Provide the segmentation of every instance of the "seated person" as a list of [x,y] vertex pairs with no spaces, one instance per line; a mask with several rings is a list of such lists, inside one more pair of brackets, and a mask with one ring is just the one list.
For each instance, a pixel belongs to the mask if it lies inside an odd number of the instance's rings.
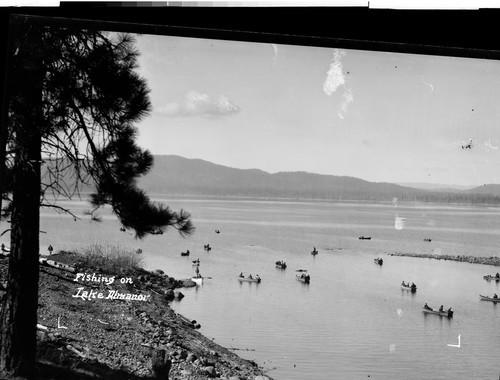
[[493,297],[494,299],[498,299],[498,295],[495,293]]
[[443,312],[444,310],[444,308],[442,304],[439,309],[440,312]]

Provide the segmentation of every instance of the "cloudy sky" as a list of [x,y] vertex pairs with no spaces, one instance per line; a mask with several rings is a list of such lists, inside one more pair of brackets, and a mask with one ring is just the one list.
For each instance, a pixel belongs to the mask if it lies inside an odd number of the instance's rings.
[[[258,168],[272,173],[280,171],[305,171],[326,174],[352,176],[375,182],[418,182],[474,186],[500,182],[500,62],[484,60],[339,49],[161,36],[142,35],[137,38],[137,47],[140,52],[140,71],[150,84],[153,109],[151,115],[139,124],[139,144],[154,154],[174,154],[189,158],[198,158],[237,168]],[[461,148],[472,140],[471,148]]]

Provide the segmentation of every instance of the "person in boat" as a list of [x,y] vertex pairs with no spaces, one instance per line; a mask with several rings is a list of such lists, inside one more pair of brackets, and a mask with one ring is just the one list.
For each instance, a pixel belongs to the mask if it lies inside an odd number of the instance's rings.
[[498,299],[498,295],[495,293],[493,296],[494,299]]
[[413,283],[412,282],[411,287],[412,289],[416,289],[416,285]]
[[253,279],[253,278],[251,274],[249,274],[248,279]]
[[497,272],[495,276],[496,278],[500,278],[500,273]]
[[240,278],[244,278],[244,276],[242,272],[241,272],[239,276]]
[[53,249],[53,248],[50,244],[48,247],[49,255],[52,255]]
[[257,273],[256,278],[258,280],[260,280],[260,277]]
[[429,307],[427,303],[425,303],[424,308],[427,310],[433,310],[433,309]]
[[403,280],[401,285],[403,286],[406,287],[408,286]]
[[443,312],[444,311],[444,307],[442,304],[439,309],[439,312]]
[[199,267],[197,266],[195,270],[196,275],[196,279],[197,278],[201,277],[199,273]]

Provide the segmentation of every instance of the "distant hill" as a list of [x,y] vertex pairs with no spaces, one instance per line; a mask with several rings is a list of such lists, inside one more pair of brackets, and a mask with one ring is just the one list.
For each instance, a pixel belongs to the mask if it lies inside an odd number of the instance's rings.
[[485,185],[473,188],[474,189],[469,190],[470,193],[479,194],[491,195],[496,196],[500,196],[500,184],[487,184],[489,185]]
[[140,184],[148,193],[155,194],[256,197],[273,198],[289,198],[343,200],[390,201],[395,197],[402,201],[418,201],[472,203],[500,203],[500,185],[489,185],[498,187],[498,194],[492,194],[485,192],[476,193],[471,191],[462,191],[456,190],[452,192],[432,191],[407,187],[389,183],[375,183],[352,177],[315,174],[306,172],[281,172],[272,174],[258,169],[238,169],[216,164],[199,159],[187,159],[179,156],[169,155],[157,155],[151,172],[140,180]]
[[[147,175],[139,179],[139,186],[151,195],[156,194],[201,196],[267,198],[368,201],[391,201],[396,198],[400,201],[475,204],[500,204],[500,185],[490,184],[467,190],[434,188],[435,189],[423,189],[382,182],[370,182],[353,177],[315,174],[306,172],[281,172],[272,174],[258,169],[238,169],[216,164],[199,159],[189,159],[173,155],[156,155],[153,167]],[[63,180],[68,184],[74,184],[74,175],[67,173]],[[82,192],[93,191],[89,186],[79,186]],[[42,174],[46,174],[47,167],[54,164],[47,161]]]
[[470,190],[474,188],[474,186],[469,186],[453,185],[445,184],[423,183],[398,183],[398,185],[405,187],[409,187],[419,189],[444,192],[455,192],[459,191]]

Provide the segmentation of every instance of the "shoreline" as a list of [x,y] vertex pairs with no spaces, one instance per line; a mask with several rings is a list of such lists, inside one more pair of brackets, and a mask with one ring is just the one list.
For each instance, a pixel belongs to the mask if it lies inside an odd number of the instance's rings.
[[[203,321],[192,321],[174,311],[168,304],[174,300],[182,300],[181,289],[195,284],[190,280],[177,280],[159,271],[148,271],[141,268],[118,275],[113,283],[102,281],[108,274],[88,269],[87,273],[95,272],[96,277],[82,283],[82,276],[77,277],[77,272],[86,272],[76,265],[78,271],[54,267],[41,263],[40,268],[38,319],[37,332],[37,380],[67,379],[82,380],[101,378],[112,380],[142,380],[154,378],[153,361],[157,354],[163,352],[165,359],[171,363],[168,378],[180,380],[205,380],[215,378],[222,380],[273,380],[253,361],[242,358],[229,349],[219,345],[197,331]],[[0,297],[4,294],[8,268],[7,256],[0,255]],[[49,259],[68,266],[76,266],[72,253],[53,254]],[[105,298],[111,290],[115,294],[148,295],[147,301],[135,297]],[[122,283],[120,278],[132,278],[132,283]],[[84,291],[89,291],[85,297],[76,296]]]
[[491,257],[484,257],[461,255],[448,255],[428,254],[412,253],[397,252],[393,253],[387,253],[387,255],[392,256],[407,257],[424,258],[440,260],[446,260],[451,261],[464,262],[472,264],[478,264],[496,266],[500,266],[500,257],[493,256]]

